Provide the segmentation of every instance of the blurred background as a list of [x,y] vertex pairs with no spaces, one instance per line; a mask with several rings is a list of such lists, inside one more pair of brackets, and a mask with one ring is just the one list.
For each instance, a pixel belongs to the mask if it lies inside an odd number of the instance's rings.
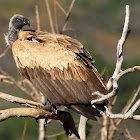
[[[122,67],[124,69],[131,67],[135,65],[140,65],[140,1],[138,0],[93,0],[77,0],[74,5],[68,21],[68,27],[72,29],[65,32],[64,33],[79,40],[90,52],[95,60],[95,65],[100,73],[104,72],[103,73],[103,77],[106,82],[114,71],[116,59],[116,49],[117,43],[121,35],[123,27],[125,14],[125,5],[128,4],[130,5],[130,25],[131,33],[126,42],[124,46],[124,61]],[[0,53],[2,53],[6,48],[5,42],[3,34],[7,32],[8,28],[9,20],[14,14],[21,14],[30,19],[31,25],[30,27],[25,27],[28,29],[36,29],[35,5],[38,5],[41,25],[41,30],[51,32],[50,28],[48,16],[46,7],[45,0],[26,0],[22,1],[12,0],[0,0]],[[37,140],[38,134],[38,124],[35,119],[27,118],[13,118],[4,121],[0,123],[0,139],[3,140]],[[119,113],[133,91],[137,88],[140,83],[140,72],[135,72],[122,77],[119,81],[119,87],[118,98],[115,106],[113,112]],[[13,58],[11,50],[9,50],[7,54],[0,59],[0,67],[11,75],[18,79],[20,76],[16,68]],[[0,91],[13,95],[30,99],[14,86],[0,82]],[[140,121],[131,120],[127,120],[128,127],[132,135],[138,140],[140,139]],[[51,137],[52,134],[63,133],[63,129],[61,125],[56,121],[52,121],[50,125],[47,127],[48,135]],[[97,129],[99,127],[97,122],[89,121],[88,124],[88,135],[87,139],[92,140],[94,135],[96,135]],[[60,30],[64,24],[65,16],[61,10],[57,10],[59,26]],[[3,109],[11,107],[19,107],[18,105],[12,104],[2,100],[0,100],[0,109]],[[70,0],[58,0],[66,11],[68,9],[71,2]],[[65,134],[59,136],[54,138],[49,138],[51,140],[61,140],[66,139]],[[118,137],[115,137],[114,140],[124,140],[124,137],[119,133]],[[50,0],[50,7],[52,11],[52,16],[54,16],[53,5],[53,0]],[[75,118],[75,121],[78,125],[78,120],[79,116],[75,113],[71,111]],[[24,139],[23,137],[23,131],[26,125],[26,131]],[[140,109],[135,113],[140,114]],[[137,100],[140,96],[140,94],[137,98]],[[121,132],[121,125],[120,130]]]

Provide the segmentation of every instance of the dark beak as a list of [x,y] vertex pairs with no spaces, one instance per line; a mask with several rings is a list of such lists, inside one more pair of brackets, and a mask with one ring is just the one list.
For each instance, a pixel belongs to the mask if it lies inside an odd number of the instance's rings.
[[30,26],[30,21],[28,19],[24,18],[23,17],[23,21],[24,25],[26,25]]

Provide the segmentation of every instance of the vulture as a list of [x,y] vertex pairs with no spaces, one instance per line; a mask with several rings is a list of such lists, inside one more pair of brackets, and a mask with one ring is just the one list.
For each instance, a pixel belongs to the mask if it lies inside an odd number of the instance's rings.
[[57,106],[63,105],[67,107],[92,120],[96,120],[96,116],[101,116],[98,110],[105,110],[104,106],[106,105],[106,101],[93,104],[97,108],[92,108],[91,101],[100,97],[97,95],[92,95],[92,93],[98,91],[104,95],[108,93],[108,92],[104,84],[100,75],[96,69],[93,64],[94,60],[90,54],[83,46],[80,42],[66,35],[60,34],[55,34],[47,32],[32,30],[21,30],[26,25],[30,25],[30,21],[22,15],[16,14],[10,19],[8,33],[6,33],[5,38],[7,45],[10,45],[12,49],[14,59],[18,69],[21,75],[31,81],[34,86],[41,92],[42,92],[47,99],[52,105]]

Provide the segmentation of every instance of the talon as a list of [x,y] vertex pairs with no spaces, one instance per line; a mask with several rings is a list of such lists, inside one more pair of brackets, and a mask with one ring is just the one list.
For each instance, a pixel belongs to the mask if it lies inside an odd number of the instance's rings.
[[44,128],[47,124],[48,119],[45,119],[44,124]]
[[52,113],[54,115],[58,114],[57,113],[57,109],[56,106],[50,103],[51,102],[47,100],[43,105],[45,106],[45,109]]
[[38,124],[38,120],[40,119],[36,118],[35,119]]

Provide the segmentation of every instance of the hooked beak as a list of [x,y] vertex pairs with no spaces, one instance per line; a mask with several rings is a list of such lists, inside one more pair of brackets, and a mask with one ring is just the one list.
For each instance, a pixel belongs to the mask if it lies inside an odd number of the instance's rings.
[[30,26],[30,21],[28,19],[24,18],[23,17],[23,21],[24,25],[26,25]]

